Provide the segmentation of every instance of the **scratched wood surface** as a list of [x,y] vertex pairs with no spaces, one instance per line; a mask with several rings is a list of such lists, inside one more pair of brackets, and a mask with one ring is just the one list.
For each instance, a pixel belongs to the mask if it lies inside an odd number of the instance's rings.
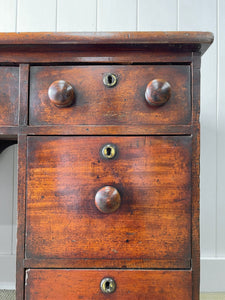
[[[160,300],[164,299],[169,300],[175,300],[180,299],[191,300],[192,296],[191,283],[192,285],[191,275],[191,271],[172,271],[122,270],[46,270],[42,269],[38,270],[30,269],[26,271],[27,283],[25,300],[40,300],[47,299],[51,300],[74,299],[97,299],[102,300],[106,299],[121,300],[121,299],[128,300],[149,299]],[[114,293],[106,295],[101,292],[100,287],[100,281],[106,277],[110,277],[114,279],[116,283],[116,289]]]
[[[30,125],[53,124],[61,124],[104,125],[108,124],[113,125],[124,124],[137,125],[160,124],[181,124],[186,125],[190,123],[191,119],[190,75],[190,70],[189,66],[168,66],[164,65],[156,66],[81,66],[71,67],[67,66],[57,67],[31,67],[30,82]],[[50,85],[57,80],[64,80],[69,82],[73,87],[75,94],[75,102],[71,107],[61,108],[55,106],[50,100],[48,96],[48,90]],[[171,84],[171,96],[167,103],[158,107],[149,105],[145,99],[145,91],[149,82],[160,77]],[[106,73],[111,73],[117,76],[117,83],[113,88],[106,87],[103,83],[103,78]]]
[[[218,40],[213,47],[214,49],[202,61],[203,74],[201,79],[202,89],[203,108],[201,112],[201,120],[203,129],[201,135],[202,144],[201,175],[201,251],[203,268],[202,273],[202,287],[205,291],[212,290],[224,289],[223,281],[225,268],[216,268],[219,260],[221,267],[224,262],[225,245],[224,224],[224,187],[223,180],[225,172],[223,155],[224,151],[224,109],[223,92],[224,70],[224,24],[224,1],[205,0],[201,1],[172,0],[166,2],[162,0],[158,1],[138,0],[136,5],[130,5],[130,0],[123,1],[129,6],[130,16],[124,11],[104,0],[92,1],[88,0],[78,1],[71,0],[61,1],[46,0],[42,6],[32,1],[16,0],[0,0],[0,28],[2,32],[17,31],[51,30],[56,31],[91,31],[100,30],[115,30],[115,25],[118,30],[169,30],[204,30],[218,32]],[[6,272],[11,272],[11,263],[8,268],[0,267],[0,282],[7,287]],[[10,202],[14,201],[12,197],[2,197],[1,201],[3,209],[0,214],[6,216],[6,209]],[[16,190],[16,181],[9,179],[5,183],[9,194],[12,189]],[[8,224],[12,226],[11,221],[11,215],[14,215],[14,224],[16,223],[15,204],[14,211],[8,213]],[[14,247],[8,250],[8,256],[15,251],[15,240]],[[16,52],[13,58],[18,57],[23,58],[23,54]],[[12,287],[14,283],[14,276],[9,277]],[[114,17],[101,19],[105,14]],[[216,274],[213,278],[209,278],[207,274]],[[0,235],[4,233],[4,228],[1,228]],[[15,160],[14,165],[15,173],[17,169]],[[9,157],[6,164],[11,165]],[[0,170],[4,177],[4,169]],[[215,105],[216,97],[219,102]],[[100,13],[99,7],[103,8]],[[76,17],[70,18],[71,14]],[[2,255],[3,261],[6,256]],[[49,18],[49,11],[52,12]],[[136,14],[132,12],[136,9]],[[129,18],[129,22],[125,21]]]
[[16,67],[0,67],[0,80],[1,84],[0,93],[0,110],[1,114],[0,121],[0,125],[9,125],[13,126],[18,124],[18,107],[19,85],[19,69]]
[[[109,137],[28,137],[27,197],[26,258],[71,258],[158,259],[171,259],[183,261],[190,259],[191,201],[191,137]],[[103,214],[95,206],[95,193],[104,186],[114,186],[121,195],[121,206],[114,214]],[[106,160],[100,156],[102,146],[109,143],[115,144],[118,149],[118,153],[116,159]]]

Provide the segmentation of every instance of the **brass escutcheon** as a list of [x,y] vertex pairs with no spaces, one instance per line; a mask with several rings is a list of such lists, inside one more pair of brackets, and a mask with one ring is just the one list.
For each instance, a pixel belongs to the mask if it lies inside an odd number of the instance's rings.
[[103,78],[103,82],[106,87],[114,87],[116,85],[117,81],[117,76],[115,74],[109,73],[105,73],[107,74],[104,74]]
[[100,284],[101,291],[106,294],[109,294],[115,292],[116,288],[116,284],[114,280],[115,279],[109,278],[103,278]]
[[115,157],[116,153],[116,148],[115,146],[111,144],[106,144],[108,145],[103,146],[102,150],[102,154],[104,158],[109,159],[111,159]]

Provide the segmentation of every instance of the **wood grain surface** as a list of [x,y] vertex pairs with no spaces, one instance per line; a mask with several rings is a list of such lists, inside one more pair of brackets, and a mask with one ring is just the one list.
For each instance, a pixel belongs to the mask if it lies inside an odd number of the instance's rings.
[[[61,270],[41,269],[37,270],[31,269],[26,271],[26,300],[41,300],[45,299],[52,300],[59,300],[66,299],[71,300],[82,299],[105,300],[103,299],[122,300],[147,300],[151,299],[158,300],[178,300],[176,299],[188,300],[192,300],[192,291],[191,287],[192,283],[191,277],[192,277],[191,271],[174,271],[126,270]],[[114,293],[106,295],[101,292],[100,287],[100,281],[106,277],[110,277],[114,279],[116,283],[116,289]]]
[[[0,96],[0,139],[19,139],[19,166],[17,270],[17,300],[23,299],[26,287],[26,299],[163,299],[199,300],[199,123],[200,57],[213,41],[213,34],[206,32],[112,32],[108,33],[24,33],[0,34],[1,85]],[[48,99],[48,87],[56,80],[67,80],[75,90],[74,104],[67,108],[58,108]],[[161,107],[152,107],[145,101],[145,91],[148,84],[154,79],[166,81],[171,85],[171,98]],[[95,193],[106,186],[116,187],[121,198],[121,206],[111,214],[102,213],[95,205]],[[117,291],[107,297],[100,292],[99,283],[104,276],[111,276],[117,281]],[[109,143],[116,144],[118,151],[112,160],[104,159],[101,154],[102,147]],[[114,73],[119,81],[113,88],[107,88],[102,81],[105,73]]]
[[[167,47],[162,47],[162,49],[157,46],[153,49],[144,48],[140,46],[136,46],[131,49],[125,45],[115,51],[113,45],[100,45],[102,46],[94,45],[91,47],[83,45],[60,45],[32,45],[32,51],[30,51],[30,46],[24,46],[23,52],[20,45],[5,46],[2,50],[0,46],[0,60],[8,63],[43,64],[82,64],[80,63],[89,64],[119,64],[130,64],[139,63],[143,64],[150,63],[167,63],[190,64],[192,60],[192,51],[187,48],[185,52],[181,52],[179,48],[173,47],[169,49],[164,49]],[[64,55],[61,55],[62,51]]]
[[[51,137],[28,137],[27,199],[26,258],[50,258],[133,259],[170,259],[180,261],[190,259],[191,245],[191,137],[62,137]],[[115,212],[108,215],[102,213],[95,207],[95,196],[97,191],[105,185],[114,186],[119,192],[121,196],[121,207]],[[117,146],[118,152],[116,159],[108,160],[102,158],[101,153],[102,146],[111,142]]]
[[[191,117],[190,76],[190,67],[185,65],[169,66],[165,65],[145,66],[111,66],[51,66],[31,67],[30,72],[30,109],[29,113],[31,125],[59,124],[94,125],[119,125],[121,124],[138,125],[161,124],[186,125],[190,124]],[[75,102],[73,106],[65,108],[60,108],[52,104],[48,96],[48,88],[55,80],[63,80],[67,81],[72,85],[75,92]],[[167,103],[159,107],[152,107],[145,101],[145,91],[148,83],[157,78],[161,78],[171,84],[171,97]],[[103,76],[107,73],[114,73],[118,78],[118,82],[115,87],[111,88],[105,87],[103,83]]]
[[11,44],[15,45],[50,44],[60,44],[64,45],[67,44],[72,45],[76,44],[87,45],[92,45],[96,44],[100,45],[105,44],[115,44],[119,45],[128,44],[131,48],[135,45],[167,45],[172,44],[179,45],[179,47],[182,51],[181,45],[188,45],[193,47],[197,50],[202,52],[206,50],[213,41],[214,38],[211,32],[191,32],[185,31],[181,32],[177,31],[162,31],[160,32],[91,32],[83,33],[65,32],[61,33],[51,32],[43,32],[31,33],[33,32],[16,33],[0,34],[0,44],[4,45]]
[[18,125],[18,108],[19,86],[19,68],[17,67],[2,67],[1,65],[0,70],[0,126],[2,125],[13,126]]
[[98,269],[108,269],[112,268],[123,269],[141,269],[139,268],[146,269],[144,268],[151,269],[178,269],[176,270],[190,269],[192,264],[191,263],[190,258],[182,259],[184,258],[178,259],[177,258],[171,259],[150,259],[152,260],[146,259],[122,259],[116,260],[113,258],[90,259],[64,258],[65,259],[52,258],[48,259],[44,258],[37,259],[29,258],[25,258],[23,264],[25,268],[48,268],[55,269],[59,268],[63,269],[64,268],[85,269],[89,268]]

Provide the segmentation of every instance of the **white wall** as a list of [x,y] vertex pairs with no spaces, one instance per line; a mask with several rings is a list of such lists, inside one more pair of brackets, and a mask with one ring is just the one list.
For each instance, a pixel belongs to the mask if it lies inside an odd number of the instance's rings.
[[[124,31],[187,30],[212,31],[215,36],[214,44],[204,56],[202,62],[201,97],[201,290],[206,291],[220,291],[225,290],[224,280],[225,276],[225,187],[225,161],[224,157],[225,141],[225,103],[222,91],[225,78],[225,0],[108,0],[0,0],[0,31],[6,32],[13,31]],[[15,197],[16,145],[3,152],[0,158],[0,283],[0,288],[14,286],[15,260],[15,214],[16,202]]]

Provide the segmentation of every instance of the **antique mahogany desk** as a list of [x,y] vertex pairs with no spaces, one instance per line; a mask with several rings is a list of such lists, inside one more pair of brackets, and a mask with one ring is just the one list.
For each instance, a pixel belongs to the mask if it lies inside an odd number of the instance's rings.
[[24,33],[0,34],[0,122],[1,150],[18,140],[18,225],[17,248],[17,300],[70,299],[152,299],[157,300],[166,299],[199,300],[199,121],[200,59],[213,40],[213,34],[204,32],[128,32],[124,33]]

